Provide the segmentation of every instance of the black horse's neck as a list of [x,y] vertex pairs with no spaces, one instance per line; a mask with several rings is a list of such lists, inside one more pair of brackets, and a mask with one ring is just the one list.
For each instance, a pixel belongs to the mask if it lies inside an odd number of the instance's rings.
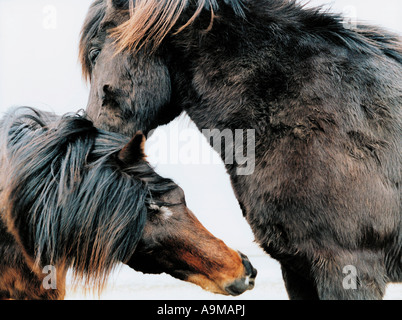
[[[324,13],[317,9],[306,9],[292,1],[257,0],[244,2],[245,17],[237,14],[232,7],[221,1],[210,31],[211,17],[210,11],[204,10],[197,20],[180,33],[171,38],[169,52],[173,53],[168,63],[172,80],[172,105],[178,105],[185,110],[200,130],[207,129],[229,130],[233,132],[237,129],[255,129],[256,139],[263,147],[258,149],[265,154],[281,137],[296,133],[302,139],[306,138],[304,129],[316,126],[322,116],[326,121],[318,126],[318,130],[327,130],[321,126],[331,126],[336,120],[334,114],[342,114],[342,110],[333,111],[340,105],[337,101],[350,99],[345,98],[336,74],[349,74],[348,82],[360,87],[361,74],[352,74],[347,70],[353,70],[359,67],[362,59],[378,56],[402,62],[402,52],[394,36],[358,25],[354,31],[344,26],[340,16]],[[365,94],[360,91],[354,94]]]
[[[389,57],[402,64],[402,51],[398,38],[379,29],[359,25],[352,29],[344,25],[342,16],[324,12],[319,8],[306,8],[294,1],[284,0],[269,0],[235,1],[228,5],[229,1],[217,0],[218,9],[212,22],[210,10],[204,10],[196,20],[186,29],[171,38],[169,52],[173,53],[169,63],[173,80],[173,103],[182,107],[200,128],[228,128],[233,129],[240,125],[253,127],[262,132],[266,132],[265,128],[259,129],[261,122],[271,115],[277,101],[285,99],[290,100],[299,95],[302,85],[314,78],[314,71],[318,72],[316,63],[321,57],[329,63],[337,63],[360,55],[367,56],[377,55]],[[238,14],[233,7],[233,3],[241,4],[242,14]],[[190,10],[183,16],[184,22],[194,13]]]
[[[266,101],[273,101],[281,95],[289,95],[293,89],[288,86],[290,63],[310,56],[319,50],[314,43],[297,50],[301,41],[301,32],[296,29],[302,23],[303,9],[292,1],[273,1],[272,0],[241,2],[244,15],[237,12],[224,0],[218,1],[219,7],[211,21],[211,10],[204,10],[194,23],[180,33],[172,37],[168,51],[172,53],[169,63],[173,84],[172,105],[179,105],[185,110],[200,129],[214,128],[222,130],[226,129],[253,128],[261,132],[266,132],[261,122],[269,116]],[[188,9],[179,25],[188,20],[194,12]],[[262,105],[257,100],[264,101]],[[256,91],[260,96],[256,96]]]

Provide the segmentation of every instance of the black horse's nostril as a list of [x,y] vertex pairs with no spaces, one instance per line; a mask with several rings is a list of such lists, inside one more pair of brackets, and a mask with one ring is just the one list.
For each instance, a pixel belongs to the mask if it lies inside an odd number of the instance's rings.
[[101,94],[102,106],[105,107],[114,108],[112,107],[118,108],[119,106],[116,100],[116,91],[109,85],[104,85],[103,87],[103,91]]
[[105,96],[110,95],[112,92],[111,86],[109,85],[104,85],[103,88],[103,92]]

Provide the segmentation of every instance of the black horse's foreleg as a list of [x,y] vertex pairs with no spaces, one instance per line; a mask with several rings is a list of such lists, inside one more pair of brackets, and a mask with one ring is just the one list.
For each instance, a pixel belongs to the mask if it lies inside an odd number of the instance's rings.
[[295,272],[290,268],[285,266],[282,264],[281,268],[283,277],[288,295],[291,300],[317,300],[319,299],[315,285],[312,279],[307,278]]

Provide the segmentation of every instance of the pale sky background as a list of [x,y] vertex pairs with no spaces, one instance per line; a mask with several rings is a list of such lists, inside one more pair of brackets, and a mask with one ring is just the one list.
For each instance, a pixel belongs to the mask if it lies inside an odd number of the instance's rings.
[[[79,33],[91,0],[0,0],[0,115],[11,106],[27,105],[55,111],[59,114],[75,111],[86,107],[89,88],[82,80],[78,57],[78,49]],[[229,179],[220,161],[196,130],[190,120],[186,116],[168,126],[158,129],[158,133],[148,141],[147,148],[150,162],[155,165],[158,172],[163,175],[174,179],[184,189],[188,206],[208,229],[231,246],[246,251],[253,241],[253,236],[248,225],[243,218],[240,209],[232,191]],[[355,15],[360,20],[379,25],[402,34],[402,0],[338,0],[332,1],[312,0],[309,5],[327,4],[326,8],[349,15]],[[185,134],[180,135],[182,140],[173,152],[179,152],[179,161],[170,162],[178,155],[162,154],[164,143],[159,139],[164,136],[170,139],[178,131],[186,130]],[[209,154],[211,159],[208,163],[196,163],[199,154]],[[181,157],[190,145],[194,148],[190,159]],[[192,160],[194,164],[185,163]]]

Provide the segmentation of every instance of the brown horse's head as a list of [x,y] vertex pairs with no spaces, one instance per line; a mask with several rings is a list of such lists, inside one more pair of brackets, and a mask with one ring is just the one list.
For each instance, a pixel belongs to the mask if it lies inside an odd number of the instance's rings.
[[[147,202],[147,218],[143,232],[133,256],[128,260],[127,264],[134,269],[141,272],[154,274],[167,273],[179,279],[197,284],[206,290],[216,293],[238,295],[254,287],[254,281],[257,273],[246,256],[227,247],[225,243],[212,235],[198,220],[187,206],[183,190],[171,181],[163,186],[156,181],[167,181],[154,173],[151,175],[142,177],[150,189],[151,197]],[[137,134],[134,138],[119,154],[119,159],[128,166],[133,160],[133,155],[144,155],[143,144],[145,137],[141,134]],[[135,162],[144,161],[134,157]]]
[[246,256],[227,247],[225,243],[215,237],[202,225],[191,211],[187,208],[183,190],[178,187],[163,195],[156,203],[151,204],[148,213],[148,219],[142,237],[132,258],[128,263],[133,269],[147,273],[167,273],[179,279],[194,283],[211,292],[225,294],[238,295],[249,289],[253,289],[256,272]]

